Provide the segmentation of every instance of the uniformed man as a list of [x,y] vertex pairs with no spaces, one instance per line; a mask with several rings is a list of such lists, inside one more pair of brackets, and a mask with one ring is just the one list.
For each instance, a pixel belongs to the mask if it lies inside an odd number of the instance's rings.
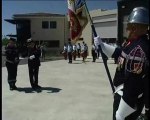
[[86,59],[88,54],[88,47],[86,43],[84,41],[81,47],[81,55],[83,59],[82,61],[85,62]]
[[73,60],[77,60],[76,59],[77,48],[75,44],[73,46],[73,53],[72,51]]
[[67,51],[69,62],[67,63],[72,63],[72,57],[73,47],[71,43],[71,41],[68,42]]
[[38,76],[39,72],[40,60],[41,51],[40,48],[37,47],[34,41],[30,38],[30,39],[27,40],[28,48],[28,63],[29,75],[31,87],[35,90],[35,89],[39,89],[42,87],[38,85]]
[[41,56],[42,60],[45,60],[45,54],[46,52],[45,48],[45,44],[43,44],[40,46],[41,52]]
[[67,60],[67,44],[65,43],[63,48],[62,55],[63,55],[65,60]]
[[77,45],[77,50],[78,58],[80,58],[81,50],[81,46],[79,42]]
[[107,44],[103,43],[99,36],[94,38],[94,43],[98,46],[100,45],[104,53],[109,57],[118,58],[118,67],[117,67],[113,82],[114,82],[115,90],[114,98],[113,111],[113,120],[136,120],[141,113],[142,109],[143,111],[143,106],[145,106],[145,115],[147,118],[149,120],[150,116],[149,107],[150,109],[149,98],[149,87],[150,89],[149,82],[149,77],[148,73],[149,69],[149,41],[147,35],[146,36],[149,23],[149,14],[147,9],[143,7],[138,7],[133,9],[133,10],[129,16],[127,24],[127,31],[128,35],[127,37],[128,39],[126,43],[122,48],[116,48]]
[[95,45],[93,43],[92,45],[92,50],[91,50],[93,61],[91,62],[95,62],[97,57],[97,50]]
[[17,79],[16,81],[17,73],[17,69],[19,62],[19,54],[18,49],[16,45],[16,39],[12,38],[10,38],[8,44],[7,44],[5,53],[6,55],[6,66],[8,73],[8,83],[11,91],[12,90],[17,90],[16,84],[15,86]]

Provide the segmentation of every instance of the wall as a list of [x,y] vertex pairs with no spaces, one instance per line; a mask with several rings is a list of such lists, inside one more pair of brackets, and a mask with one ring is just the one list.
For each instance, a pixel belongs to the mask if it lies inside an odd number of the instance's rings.
[[[43,41],[55,40],[59,40],[60,42],[60,47],[58,48],[51,48],[53,49],[57,49],[55,50],[59,49],[59,50],[63,48],[64,42],[65,42],[67,38],[66,34],[67,36],[67,32],[66,25],[67,24],[66,19],[65,17],[49,17],[47,18],[33,18],[29,19],[31,20],[31,35],[34,40],[40,41],[45,40]],[[42,21],[56,21],[57,23],[57,28],[55,29],[43,29],[42,26]]]

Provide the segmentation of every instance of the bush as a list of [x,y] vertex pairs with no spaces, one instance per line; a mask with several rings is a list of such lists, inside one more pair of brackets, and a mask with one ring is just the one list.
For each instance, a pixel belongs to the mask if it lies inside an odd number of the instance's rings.
[[5,46],[8,44],[9,39],[7,38],[3,38],[2,41],[2,45]]

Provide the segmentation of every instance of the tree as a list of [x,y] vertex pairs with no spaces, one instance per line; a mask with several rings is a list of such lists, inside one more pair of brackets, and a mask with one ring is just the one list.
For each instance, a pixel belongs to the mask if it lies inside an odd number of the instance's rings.
[[5,38],[2,38],[2,46],[6,46],[8,43],[9,39],[7,37],[3,37]]

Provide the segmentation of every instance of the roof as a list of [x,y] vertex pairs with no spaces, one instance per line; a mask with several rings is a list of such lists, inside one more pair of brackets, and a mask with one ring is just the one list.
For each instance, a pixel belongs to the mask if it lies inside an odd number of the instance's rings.
[[17,17],[21,18],[24,17],[22,18],[27,17],[64,17],[66,15],[61,14],[57,14],[47,13],[43,13],[39,12],[41,13],[33,13],[19,14],[14,14],[13,17],[15,18],[19,18]]
[[94,10],[90,11],[90,13],[91,17],[104,16],[115,14],[117,15],[117,9],[108,10],[96,9],[98,10]]
[[28,22],[30,20],[20,20],[8,19],[3,19],[6,21],[13,24],[16,24],[20,22]]
[[17,37],[17,35],[8,34],[8,35],[5,36],[13,37]]

